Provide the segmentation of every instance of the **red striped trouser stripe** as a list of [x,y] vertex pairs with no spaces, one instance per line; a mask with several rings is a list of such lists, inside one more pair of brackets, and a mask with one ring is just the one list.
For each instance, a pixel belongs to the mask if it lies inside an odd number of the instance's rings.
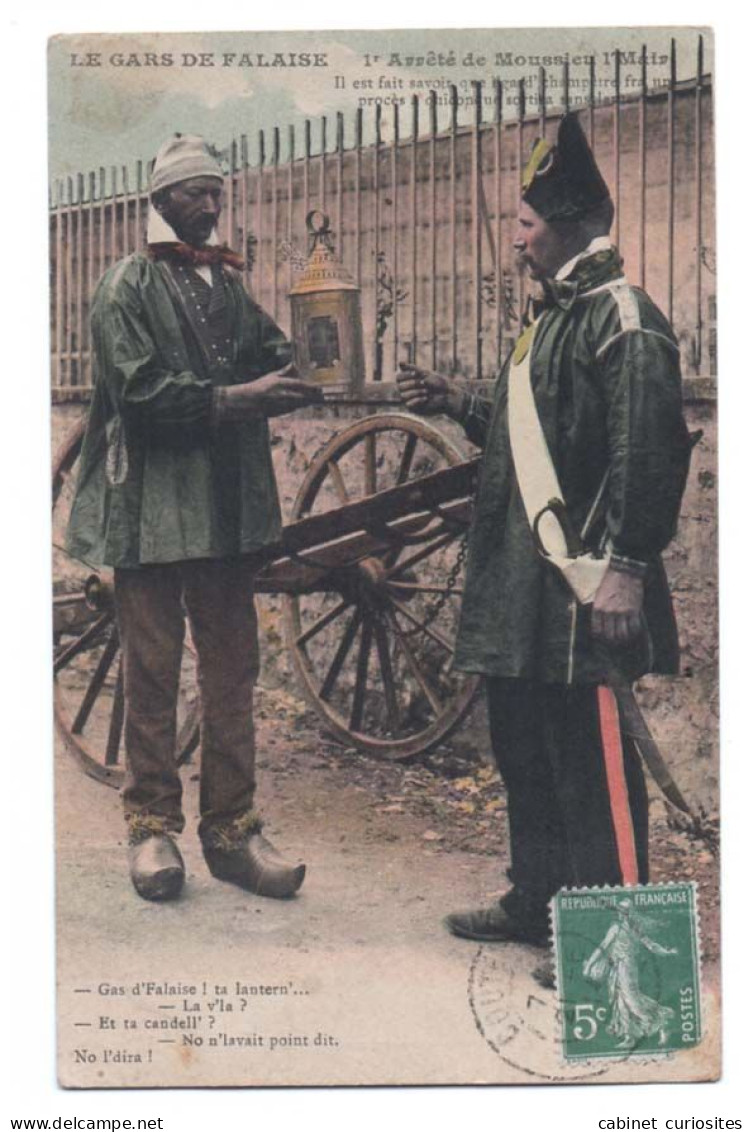
[[634,829],[625,772],[618,708],[614,693],[609,687],[599,686],[597,690],[600,727],[610,806],[622,883],[628,885],[638,885],[639,878]]

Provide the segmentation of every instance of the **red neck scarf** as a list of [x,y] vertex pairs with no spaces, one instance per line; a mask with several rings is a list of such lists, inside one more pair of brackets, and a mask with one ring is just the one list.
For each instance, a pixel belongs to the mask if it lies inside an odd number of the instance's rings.
[[227,264],[238,270],[243,270],[245,266],[244,258],[226,245],[214,245],[196,248],[181,242],[160,242],[148,244],[148,253],[155,260],[166,259],[187,263],[194,267],[209,266],[216,264]]

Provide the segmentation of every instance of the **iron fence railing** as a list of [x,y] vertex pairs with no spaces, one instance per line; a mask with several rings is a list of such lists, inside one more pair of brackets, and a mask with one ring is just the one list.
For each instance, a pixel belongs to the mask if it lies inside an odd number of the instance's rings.
[[[563,109],[579,111],[616,204],[614,235],[624,257],[628,276],[647,290],[667,313],[679,338],[686,375],[715,374],[715,294],[712,81],[704,71],[703,40],[699,38],[696,75],[678,81],[673,40],[665,83],[648,85],[646,49],[642,51],[639,82],[623,89],[620,53],[615,52],[612,98],[598,98],[594,61],[577,77],[566,64],[556,80],[542,67],[533,91],[522,79],[512,93],[508,84],[473,82],[470,100],[451,85],[448,100],[431,91],[425,103],[413,95],[406,113],[397,106],[354,110],[350,144],[346,146],[344,114],[319,119],[316,145],[314,123],[307,119],[301,132],[288,127],[284,160],[279,126],[259,133],[254,147],[244,134],[221,152],[228,173],[221,235],[246,257],[245,282],[258,301],[289,330],[288,293],[307,256],[305,216],[312,207],[329,212],[342,259],[361,287],[368,381],[388,379],[400,360],[410,359],[470,378],[492,378],[521,324],[526,284],[516,273],[511,245],[522,167],[535,136],[553,133]],[[88,390],[92,381],[89,318],[90,297],[102,272],[120,257],[143,249],[148,198],[148,166],[138,161],[134,170],[114,166],[56,182],[50,209],[52,380],[54,390]]]

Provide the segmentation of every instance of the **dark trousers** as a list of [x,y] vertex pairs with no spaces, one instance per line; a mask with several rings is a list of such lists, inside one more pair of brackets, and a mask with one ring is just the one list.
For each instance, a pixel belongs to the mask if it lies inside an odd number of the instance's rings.
[[493,751],[507,792],[513,891],[502,903],[539,926],[546,926],[548,900],[561,887],[647,883],[648,877],[648,812],[647,793],[639,756],[630,740],[622,735],[616,701],[610,689],[602,686],[560,686],[497,678],[486,681]]
[[181,782],[175,759],[178,694],[186,615],[196,652],[201,714],[200,832],[225,819],[236,817],[253,808],[255,751],[253,719],[253,691],[259,668],[257,625],[252,586],[253,571],[245,559],[193,560],[188,562],[115,570],[115,601],[124,662],[125,716],[124,729],[127,775],[123,796],[126,818],[153,817],[168,830],[180,832],[184,825]]

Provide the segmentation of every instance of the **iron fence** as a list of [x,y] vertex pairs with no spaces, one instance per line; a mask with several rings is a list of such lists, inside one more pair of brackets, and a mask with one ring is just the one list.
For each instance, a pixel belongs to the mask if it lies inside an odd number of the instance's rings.
[[[409,359],[472,379],[492,378],[519,329],[526,296],[526,282],[516,273],[511,243],[523,166],[535,136],[552,135],[563,110],[578,110],[615,202],[614,233],[630,279],[647,290],[667,313],[679,338],[686,375],[715,374],[715,296],[712,81],[704,71],[703,40],[699,39],[695,76],[678,81],[675,44],[671,43],[667,81],[648,86],[646,48],[642,51],[639,82],[624,90],[619,51],[614,54],[613,96],[598,98],[594,60],[576,76],[567,65],[556,75],[541,67],[534,90],[522,79],[513,90],[500,80],[473,83],[468,99],[451,86],[446,100],[433,91],[424,102],[415,94],[406,107],[355,109],[347,146],[344,114],[287,129],[284,160],[281,128],[259,132],[255,146],[242,134],[221,153],[227,172],[221,236],[246,257],[245,283],[258,301],[289,331],[288,293],[307,256],[305,216],[314,207],[330,213],[341,258],[361,287],[368,381],[388,380],[399,361]],[[84,394],[92,386],[89,305],[98,278],[115,260],[144,248],[149,168],[139,161],[133,170],[114,166],[56,182],[50,207],[52,388],[59,397]]]

